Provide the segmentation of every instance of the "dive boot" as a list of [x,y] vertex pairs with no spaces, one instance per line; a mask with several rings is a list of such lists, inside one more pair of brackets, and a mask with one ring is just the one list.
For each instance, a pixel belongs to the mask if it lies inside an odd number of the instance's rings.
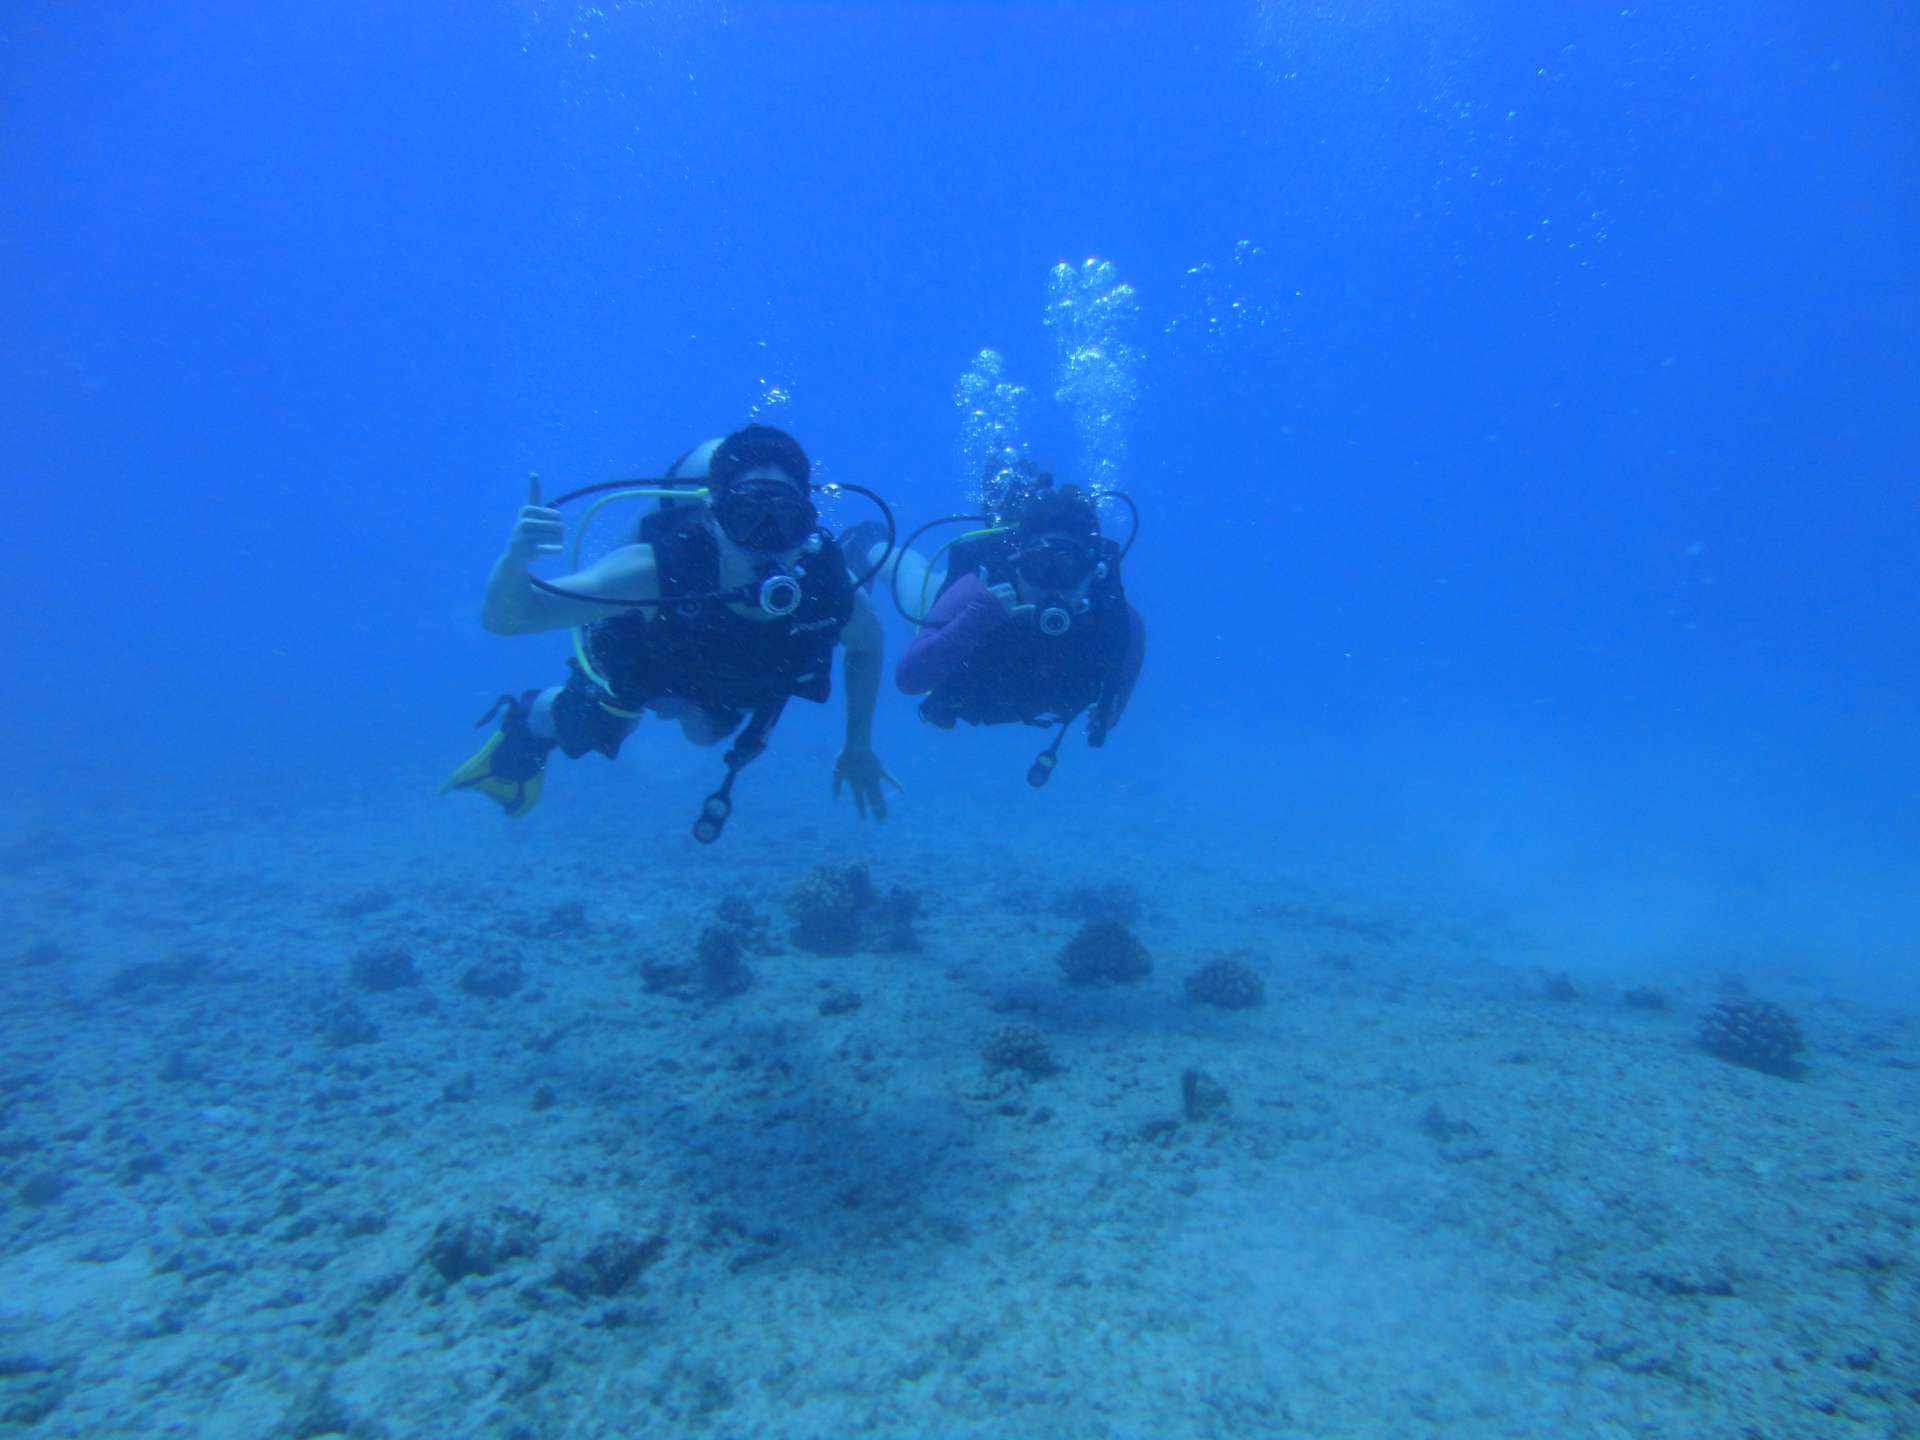
[[468,788],[499,802],[508,817],[516,818],[527,813],[537,801],[541,791],[546,763],[555,743],[533,735],[527,722],[537,690],[530,690],[517,698],[505,694],[476,723],[476,729],[500,717],[498,727],[476,753],[463,763],[441,787],[441,792]]

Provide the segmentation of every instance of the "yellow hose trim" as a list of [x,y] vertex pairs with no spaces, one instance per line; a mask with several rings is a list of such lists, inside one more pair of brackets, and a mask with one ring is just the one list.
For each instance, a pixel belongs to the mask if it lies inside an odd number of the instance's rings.
[[930,606],[928,592],[938,562],[953,546],[963,541],[1011,533],[1018,527],[1010,526],[997,526],[968,531],[957,535],[940,546],[929,558],[921,587],[918,618],[924,623]]
[[[577,573],[580,567],[580,552],[584,537],[596,515],[607,505],[622,500],[636,498],[668,498],[696,500],[704,504],[712,492],[706,487],[679,489],[652,487],[638,487],[608,492],[587,509],[572,536],[568,557],[569,573]],[[591,662],[585,644],[585,626],[574,626],[570,633],[575,659],[583,673],[607,695],[612,695],[612,688]],[[638,713],[618,710],[602,701],[603,706],[624,718]]]

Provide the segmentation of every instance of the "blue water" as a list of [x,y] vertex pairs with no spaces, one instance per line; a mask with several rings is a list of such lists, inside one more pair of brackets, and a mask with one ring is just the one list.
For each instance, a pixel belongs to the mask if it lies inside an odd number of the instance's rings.
[[[233,6],[21,8],[6,25],[4,430],[14,483],[6,728],[46,766],[107,766],[132,743],[195,760],[299,744],[310,771],[445,750],[488,692],[540,681],[547,651],[490,640],[471,621],[478,587],[530,469],[563,484],[657,469],[692,442],[760,414],[796,431],[829,473],[879,486],[910,519],[951,507],[964,490],[954,385],[985,346],[1032,395],[1032,444],[1065,477],[1097,466],[1061,402],[1048,273],[1098,255],[1136,295],[1124,476],[1148,517],[1129,585],[1153,625],[1152,667],[1106,774],[1149,772],[1203,804],[1219,785],[1286,816],[1304,779],[1525,901],[1530,863],[1553,856],[1558,902],[1592,906],[1653,874],[1701,892],[1760,876],[1769,923],[1844,967],[1911,968],[1915,885],[1914,364],[1912,29],[1893,7],[1679,6],[1543,15],[1533,6],[869,7],[333,7],[307,16]],[[899,703],[883,712],[882,740],[915,724]]]
[[[1787,973],[1861,997],[1920,991],[1920,559],[1915,24],[1898,4],[1558,6],[1513,3],[901,4],[22,4],[0,19],[0,427],[8,475],[0,734],[13,761],[16,835],[81,804],[111,819],[289,783],[361,797],[368,817],[457,805],[523,863],[606,805],[599,758],[557,771],[529,839],[472,799],[432,797],[493,695],[560,679],[563,644],[486,635],[478,595],[533,470],[552,488],[657,472],[688,446],[756,418],[792,430],[825,476],[878,488],[908,524],[962,506],[970,479],[963,385],[989,348],[1009,420],[1062,479],[1110,478],[1138,499],[1145,523],[1126,578],[1151,646],[1133,708],[1103,753],[1071,744],[1040,811],[1021,780],[1032,737],[927,733],[903,696],[884,692],[875,745],[908,786],[886,833],[959,825],[1025,868],[1098,864],[1097,821],[1170,850],[1311,856],[1511,919],[1577,977]],[[637,736],[620,766],[663,777],[627,822],[635,855],[683,852],[693,805],[716,771],[663,729]],[[743,791],[793,806],[823,791],[839,717],[797,709]],[[794,851],[870,843],[823,794]]]

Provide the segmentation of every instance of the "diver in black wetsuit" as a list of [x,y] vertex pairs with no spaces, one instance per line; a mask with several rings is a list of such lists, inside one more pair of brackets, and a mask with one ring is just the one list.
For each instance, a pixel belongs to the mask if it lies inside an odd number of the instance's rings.
[[1052,493],[1054,478],[1011,450],[998,450],[989,457],[979,488],[980,513],[930,522],[914,532],[914,540],[941,525],[967,521],[979,526],[939,547],[931,558],[912,548],[911,541],[893,548],[885,527],[871,520],[850,527],[841,538],[851,567],[862,574],[877,565],[876,589],[889,591],[903,616],[918,627],[937,590],[931,576],[940,559],[945,561],[945,580],[936,587],[943,592],[956,578],[1005,561],[1013,552],[1013,531],[1029,502]]
[[555,747],[574,758],[594,750],[613,758],[643,712],[675,720],[693,743],[709,746],[741,730],[727,757],[727,781],[709,799],[694,833],[704,841],[716,838],[729,813],[734,773],[764,749],[767,733],[790,697],[823,703],[830,695],[832,651],[846,647],[847,735],[834,770],[833,793],[850,787],[859,814],[886,817],[885,784],[898,785],[871,749],[871,728],[883,662],[883,635],[868,598],[853,582],[838,544],[820,526],[811,497],[809,460],[793,438],[772,427],[752,425],[687,453],[669,472],[670,484],[706,483],[706,489],[673,494],[643,522],[637,539],[555,583],[530,576],[530,562],[561,550],[565,524],[559,510],[540,505],[537,484],[488,580],[482,623],[499,635],[578,629],[577,657],[566,685],[502,698],[482,723],[500,714],[498,729],[442,788],[476,790],[499,802],[510,817],[526,814],[539,798],[547,758]]
[[[1102,535],[1095,498],[1072,486],[1056,487],[1052,476],[1007,451],[990,458],[980,487],[981,513],[949,516],[924,523],[897,549],[877,526],[854,527],[846,538],[857,569],[873,570],[918,634],[901,659],[895,677],[902,692],[923,696],[919,714],[933,725],[1022,723],[1061,730],[1028,770],[1030,784],[1044,786],[1053,771],[1064,735],[1078,717],[1086,714],[1088,744],[1101,747],[1128,705],[1144,658],[1146,627],[1128,600],[1121,580],[1122,562],[1138,531],[1138,511],[1120,491],[1105,495],[1133,510],[1135,528],[1124,546]],[[942,525],[974,526],[924,557],[912,542]]]
[[1068,726],[1085,713],[1088,744],[1101,747],[1129,702],[1145,655],[1145,623],[1126,597],[1120,578],[1121,547],[1101,534],[1097,511],[1090,497],[1071,487],[1035,489],[1019,506],[1017,523],[997,528],[988,545],[950,562],[944,582],[895,672],[898,687],[907,694],[922,696],[921,717],[934,725],[1023,723],[1062,730],[1028,773],[1036,787],[1048,780]]

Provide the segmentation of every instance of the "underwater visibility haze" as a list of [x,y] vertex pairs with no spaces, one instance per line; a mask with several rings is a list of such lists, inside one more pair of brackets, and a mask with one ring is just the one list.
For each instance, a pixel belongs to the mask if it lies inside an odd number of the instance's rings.
[[[1120,3],[91,4],[22,3],[0,18],[0,425],[11,472],[0,734],[15,764],[1,814],[0,1435],[405,1436],[1920,1436],[1920,709],[1915,24],[1896,4]],[[607,663],[609,634],[504,622],[489,577],[525,505],[622,478],[655,488],[679,457],[712,490],[646,564],[672,596],[815,564],[798,617],[660,605],[695,673],[595,718],[590,744],[532,696]],[[906,616],[942,584],[828,585],[819,547],[761,565],[741,535],[795,503],[763,469],[683,456],[753,425],[790,434],[819,486],[871,489],[895,519],[920,556],[960,556],[950,610]],[[982,486],[1011,457],[1101,499],[1097,579],[1039,587],[1040,537]],[[711,845],[689,831],[727,769],[706,681],[792,657],[792,693]],[[617,564],[652,496],[560,506],[580,563]],[[1032,670],[1073,718],[1041,786],[1029,774],[1058,731],[969,709]],[[852,563],[871,504],[828,487],[812,496]],[[796,650],[740,661],[739,634],[789,633]],[[983,615],[1017,638],[953,659]],[[537,605],[519,550],[496,583]]]

